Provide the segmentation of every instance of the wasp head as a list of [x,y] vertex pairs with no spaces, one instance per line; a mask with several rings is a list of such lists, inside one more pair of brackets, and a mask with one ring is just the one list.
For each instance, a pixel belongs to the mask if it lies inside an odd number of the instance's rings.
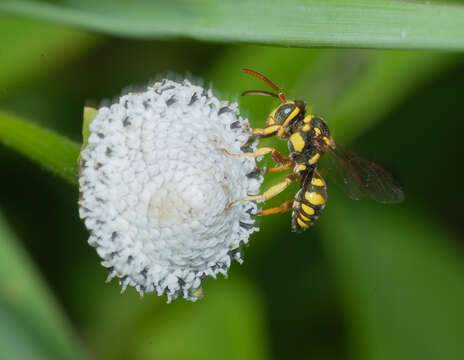
[[305,115],[305,109],[306,107],[304,102],[299,100],[294,100],[290,101],[287,101],[276,108],[269,116],[267,122],[267,126],[276,125],[281,125],[282,129],[285,134],[290,134],[294,132],[302,123]]

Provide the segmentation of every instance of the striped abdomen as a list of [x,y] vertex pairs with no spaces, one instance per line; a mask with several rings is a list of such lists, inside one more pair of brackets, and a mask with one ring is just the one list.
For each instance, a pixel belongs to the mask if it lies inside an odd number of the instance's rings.
[[324,208],[326,203],[327,195],[326,186],[325,182],[315,169],[305,174],[302,179],[300,189],[295,196],[295,199],[293,204],[292,225],[292,231],[301,232],[307,229],[317,219]]

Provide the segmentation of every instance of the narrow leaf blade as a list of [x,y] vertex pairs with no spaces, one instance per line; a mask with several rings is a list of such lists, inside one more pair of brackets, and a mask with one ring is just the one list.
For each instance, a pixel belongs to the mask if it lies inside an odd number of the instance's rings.
[[82,0],[50,2],[34,0],[6,0],[0,6],[0,10],[13,14],[29,16],[85,28],[94,31],[127,36],[150,38],[183,37],[206,41],[250,43],[305,47],[347,47],[464,50],[464,7],[459,5],[425,4],[402,1],[372,0],[316,0],[306,1],[298,0],[276,1],[261,0],[247,1],[181,0],[170,2],[138,1],[134,3],[120,0],[112,1],[110,7],[107,2]]

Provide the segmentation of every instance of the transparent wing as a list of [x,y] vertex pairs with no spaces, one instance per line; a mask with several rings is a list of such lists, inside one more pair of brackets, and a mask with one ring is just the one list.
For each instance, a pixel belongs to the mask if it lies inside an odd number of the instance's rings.
[[376,163],[366,160],[336,143],[334,147],[326,147],[328,158],[330,175],[332,175],[335,181],[347,194],[351,198],[357,200],[366,197],[382,203],[398,203],[404,201],[404,194],[400,186],[395,180],[392,175]]

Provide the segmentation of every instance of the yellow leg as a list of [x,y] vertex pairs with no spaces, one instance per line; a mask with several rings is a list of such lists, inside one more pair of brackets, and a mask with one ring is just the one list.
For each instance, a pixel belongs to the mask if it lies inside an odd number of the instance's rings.
[[267,147],[263,147],[258,149],[255,153],[247,153],[235,154],[231,153],[225,149],[222,150],[229,156],[248,157],[259,157],[271,153],[274,161],[280,163],[285,164],[289,162],[289,159],[282,156],[275,148]]
[[259,195],[249,196],[243,198],[237,199],[229,203],[226,207],[226,209],[230,209],[231,206],[236,203],[242,201],[256,201],[260,202],[265,201],[277,195],[287,188],[291,183],[297,179],[299,175],[296,173],[292,173],[285,178],[282,182],[275,185],[271,187],[263,193]]
[[268,173],[277,172],[285,171],[290,169],[296,164],[292,161],[291,161],[286,164],[278,167],[275,167],[266,169],[267,174]]
[[286,202],[277,207],[275,207],[263,210],[257,213],[256,215],[260,215],[262,216],[274,214],[279,213],[283,213],[292,209],[293,204],[294,200],[293,199],[291,200]]
[[251,135],[255,135],[268,136],[278,132],[282,126],[280,125],[272,125],[265,128],[256,128],[252,130],[248,130],[248,126],[244,126],[244,130],[249,134]]

